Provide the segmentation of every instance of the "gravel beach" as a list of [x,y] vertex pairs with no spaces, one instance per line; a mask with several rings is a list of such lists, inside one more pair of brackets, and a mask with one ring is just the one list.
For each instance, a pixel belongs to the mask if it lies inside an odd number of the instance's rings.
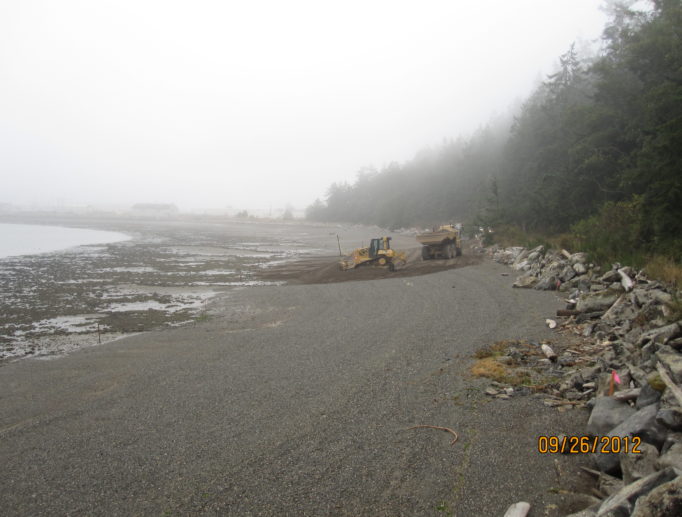
[[[538,454],[537,436],[561,433],[576,434],[583,429],[587,416],[577,411],[558,412],[534,396],[490,399],[482,392],[487,383],[470,375],[471,356],[479,347],[500,339],[539,339],[551,337],[543,319],[561,305],[555,294],[511,289],[503,266],[463,256],[427,275],[406,268],[393,277],[370,279],[361,273],[351,281],[315,284],[314,277],[331,264],[331,258],[290,264],[268,273],[288,284],[227,289],[209,303],[205,316],[185,326],[148,331],[96,347],[83,348],[51,361],[26,360],[6,362],[0,369],[0,505],[8,515],[502,515],[509,505],[523,499],[533,504],[533,516],[570,514],[571,497],[565,490],[580,481],[579,458]],[[406,429],[416,425],[444,426],[456,430],[460,439],[452,446],[450,434],[429,428]],[[336,231],[324,228],[330,239],[319,248],[332,252]],[[410,237],[396,237],[396,247],[412,245]]]

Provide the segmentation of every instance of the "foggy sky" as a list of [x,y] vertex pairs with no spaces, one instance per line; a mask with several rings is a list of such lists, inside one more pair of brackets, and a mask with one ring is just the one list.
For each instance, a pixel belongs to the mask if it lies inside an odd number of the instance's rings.
[[419,149],[473,131],[529,93],[574,41],[598,39],[606,19],[595,0],[347,1],[168,1],[123,0],[45,1],[20,0],[0,3],[0,203],[37,204],[116,205],[139,202],[176,202],[181,208],[282,206],[288,202],[302,208],[324,194],[331,181],[352,180],[359,168],[409,160]]

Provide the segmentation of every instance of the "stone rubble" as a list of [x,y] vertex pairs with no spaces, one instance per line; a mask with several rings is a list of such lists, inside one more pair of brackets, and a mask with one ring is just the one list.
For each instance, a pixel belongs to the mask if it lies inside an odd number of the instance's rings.
[[[566,297],[566,309],[547,317],[547,325],[556,322],[555,331],[572,338],[573,344],[558,353],[556,361],[543,360],[532,348],[512,346],[506,356],[513,356],[512,366],[544,371],[548,378],[559,381],[532,387],[546,396],[545,404],[563,411],[578,408],[588,408],[590,415],[585,436],[638,437],[642,439],[641,453],[591,454],[598,475],[595,490],[604,497],[601,501],[573,515],[616,516],[682,516],[682,406],[657,369],[662,367],[676,386],[682,386],[682,295],[672,287],[649,279],[645,272],[615,263],[608,272],[589,262],[588,254],[544,249],[543,245],[530,250],[522,247],[501,248],[494,246],[484,251],[495,261],[509,266],[519,274],[511,287],[558,291]],[[533,391],[518,387],[510,393],[503,384],[494,383],[487,393],[496,397]]]

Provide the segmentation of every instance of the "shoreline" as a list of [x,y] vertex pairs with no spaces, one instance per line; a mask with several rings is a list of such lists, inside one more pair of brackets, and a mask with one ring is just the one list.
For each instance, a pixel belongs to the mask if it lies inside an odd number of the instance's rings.
[[[38,254],[0,258],[0,365],[22,357],[61,355],[79,348],[98,345],[133,333],[192,324],[206,317],[209,300],[234,288],[272,286],[296,281],[298,263],[312,261],[315,270],[337,262],[332,253],[337,248],[336,233],[343,232],[343,243],[365,240],[379,230],[371,227],[343,227],[316,224],[226,221],[158,220],[105,219],[90,221],[77,217],[48,220],[35,216],[30,220],[14,218],[13,224],[44,224],[122,232],[131,236],[130,240],[89,245]],[[409,238],[398,236],[404,244],[412,242]],[[1,216],[0,222],[10,222]]]

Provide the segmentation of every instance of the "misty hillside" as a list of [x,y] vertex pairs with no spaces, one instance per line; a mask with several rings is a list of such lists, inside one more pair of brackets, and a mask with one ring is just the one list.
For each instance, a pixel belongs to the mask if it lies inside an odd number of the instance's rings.
[[[474,222],[487,225],[514,224],[525,230],[550,234],[571,231],[588,248],[598,242],[614,254],[656,250],[668,254],[678,254],[682,247],[678,238],[682,233],[682,6],[678,0],[655,0],[648,11],[635,11],[620,5],[611,7],[611,18],[603,33],[601,50],[597,56],[580,56],[573,45],[560,59],[560,66],[525,101],[513,121],[496,122],[465,140],[447,141],[434,148],[422,151],[408,163],[390,165],[380,170],[363,170],[353,184],[332,184],[323,203],[319,200],[308,208],[307,217],[312,220],[376,224],[392,228],[434,224],[452,220]],[[499,77],[500,88],[504,88],[504,77]]]

